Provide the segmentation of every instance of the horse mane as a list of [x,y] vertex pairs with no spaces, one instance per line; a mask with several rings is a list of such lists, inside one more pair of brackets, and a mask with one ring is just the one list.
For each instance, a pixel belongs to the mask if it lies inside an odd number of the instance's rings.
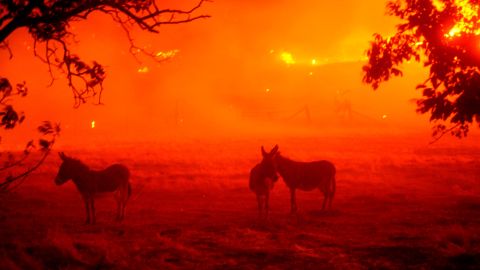
[[68,157],[68,162],[71,162],[73,164],[78,165],[79,168],[87,170],[90,170],[88,166],[80,160],[78,159]]
[[294,160],[293,160],[288,157],[282,155],[281,152],[277,152],[276,155],[279,159],[286,161],[290,161],[294,162]]

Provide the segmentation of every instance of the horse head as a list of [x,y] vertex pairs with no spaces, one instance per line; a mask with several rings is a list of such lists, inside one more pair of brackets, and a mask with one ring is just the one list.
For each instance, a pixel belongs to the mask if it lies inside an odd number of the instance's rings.
[[276,168],[274,160],[278,150],[278,145],[274,145],[276,146],[269,152],[266,152],[263,146],[261,148],[262,158],[261,165],[263,169],[264,175],[270,178],[274,181],[278,181],[278,176],[276,172]]
[[61,185],[65,183],[67,181],[73,178],[73,174],[75,166],[75,160],[66,156],[63,152],[59,152],[59,156],[62,161],[62,163],[60,166],[59,170],[55,179],[55,184],[57,185]]

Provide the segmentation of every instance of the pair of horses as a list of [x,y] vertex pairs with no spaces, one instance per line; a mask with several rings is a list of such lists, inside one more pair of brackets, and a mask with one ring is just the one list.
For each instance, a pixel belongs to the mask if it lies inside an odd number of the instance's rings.
[[278,144],[270,152],[266,152],[261,146],[262,161],[253,168],[250,173],[249,186],[252,191],[256,193],[258,205],[259,217],[264,218],[268,217],[269,205],[269,194],[278,178],[277,172],[281,176],[287,186],[290,190],[291,204],[291,212],[295,214],[297,210],[296,195],[296,190],[299,189],[305,191],[309,191],[318,189],[323,193],[324,197],[322,208],[324,211],[327,204],[331,208],[336,189],[336,167],[330,162],[325,160],[309,162],[304,162],[294,161],[283,156],[278,151]]

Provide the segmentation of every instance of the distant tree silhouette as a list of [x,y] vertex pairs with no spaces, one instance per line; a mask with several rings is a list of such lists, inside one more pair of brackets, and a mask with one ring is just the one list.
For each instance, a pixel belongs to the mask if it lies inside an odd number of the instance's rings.
[[396,33],[392,36],[384,37],[376,33],[367,54],[369,59],[367,64],[363,67],[364,75],[363,81],[377,90],[380,83],[388,80],[392,77],[403,75],[400,66],[403,62],[413,61],[422,62],[425,68],[429,68],[429,75],[424,82],[420,83],[416,88],[422,91],[422,97],[417,102],[417,112],[430,114],[430,121],[434,122],[433,131],[434,142],[447,133],[460,137],[467,136],[471,124],[480,124],[480,34],[479,1],[473,0],[392,0],[387,3],[387,13],[402,20],[396,27]]
[[[131,27],[138,27],[142,30],[158,34],[160,26],[165,25],[187,23],[195,20],[209,17],[209,15],[195,15],[197,11],[206,0],[197,0],[192,8],[186,10],[163,7],[154,0],[0,0],[0,51],[7,51],[11,59],[14,53],[9,46],[8,38],[15,30],[25,28],[34,41],[33,48],[33,54],[46,64],[51,77],[51,84],[55,81],[55,74],[60,73],[67,78],[69,89],[73,92],[74,106],[77,107],[94,97],[96,103],[101,103],[101,96],[103,89],[103,82],[106,76],[104,67],[95,61],[88,63],[81,59],[71,51],[70,46],[75,41],[75,35],[70,27],[71,22],[87,20],[92,13],[102,13],[108,16],[122,27],[127,35],[131,54],[143,53],[158,61],[162,61],[166,59],[165,55],[156,54],[136,45],[130,31]],[[45,121],[38,129],[41,134],[48,137],[40,139],[36,144],[32,141],[28,143],[23,153],[16,157],[11,152],[1,156],[6,160],[0,167],[0,172],[8,174],[4,180],[0,180],[0,191],[8,190],[40,165],[50,151],[60,131],[60,125]],[[25,82],[16,84],[14,88],[9,79],[0,75],[0,130],[13,129],[25,119],[25,115],[12,107],[11,97],[25,97],[28,92]],[[8,171],[23,164],[33,148],[40,149],[42,154],[37,162],[18,173],[14,175]]]

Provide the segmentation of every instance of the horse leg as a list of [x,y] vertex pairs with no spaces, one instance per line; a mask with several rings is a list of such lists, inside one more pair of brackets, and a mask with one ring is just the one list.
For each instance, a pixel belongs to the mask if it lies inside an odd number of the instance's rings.
[[295,189],[293,188],[290,189],[291,197],[291,213],[295,213],[297,212],[296,197]]
[[332,206],[332,202],[336,191],[336,181],[335,177],[332,177],[331,188],[331,190],[329,198],[329,207],[331,210]]
[[122,202],[122,196],[121,191],[117,191],[119,192],[116,192],[115,197],[117,205],[117,211],[116,220],[119,221],[121,220],[121,216]]
[[129,201],[130,193],[132,191],[128,191],[130,190],[130,184],[127,182],[125,186],[125,189],[123,193],[122,208],[121,216],[121,220],[123,220],[125,217],[125,210],[128,199]]
[[261,195],[257,194],[258,211],[258,218],[260,219],[262,218],[263,206],[263,199]]
[[126,200],[122,202],[122,204],[121,215],[120,220],[123,220],[125,216]]
[[121,199],[117,198],[117,211],[116,220],[119,221],[121,220],[121,218],[122,204]]
[[89,202],[89,198],[84,197],[84,199],[83,197],[85,205],[86,213],[86,219],[85,223],[88,224],[90,224],[90,211]]
[[269,193],[268,190],[265,196],[265,219],[269,218],[268,217],[269,211]]
[[92,224],[95,224],[96,223],[95,210],[94,202],[94,198],[92,197],[90,200],[91,210],[91,214]]
[[323,192],[324,196],[323,204],[322,207],[322,211],[324,211],[326,206],[327,201],[330,196],[329,192]]

